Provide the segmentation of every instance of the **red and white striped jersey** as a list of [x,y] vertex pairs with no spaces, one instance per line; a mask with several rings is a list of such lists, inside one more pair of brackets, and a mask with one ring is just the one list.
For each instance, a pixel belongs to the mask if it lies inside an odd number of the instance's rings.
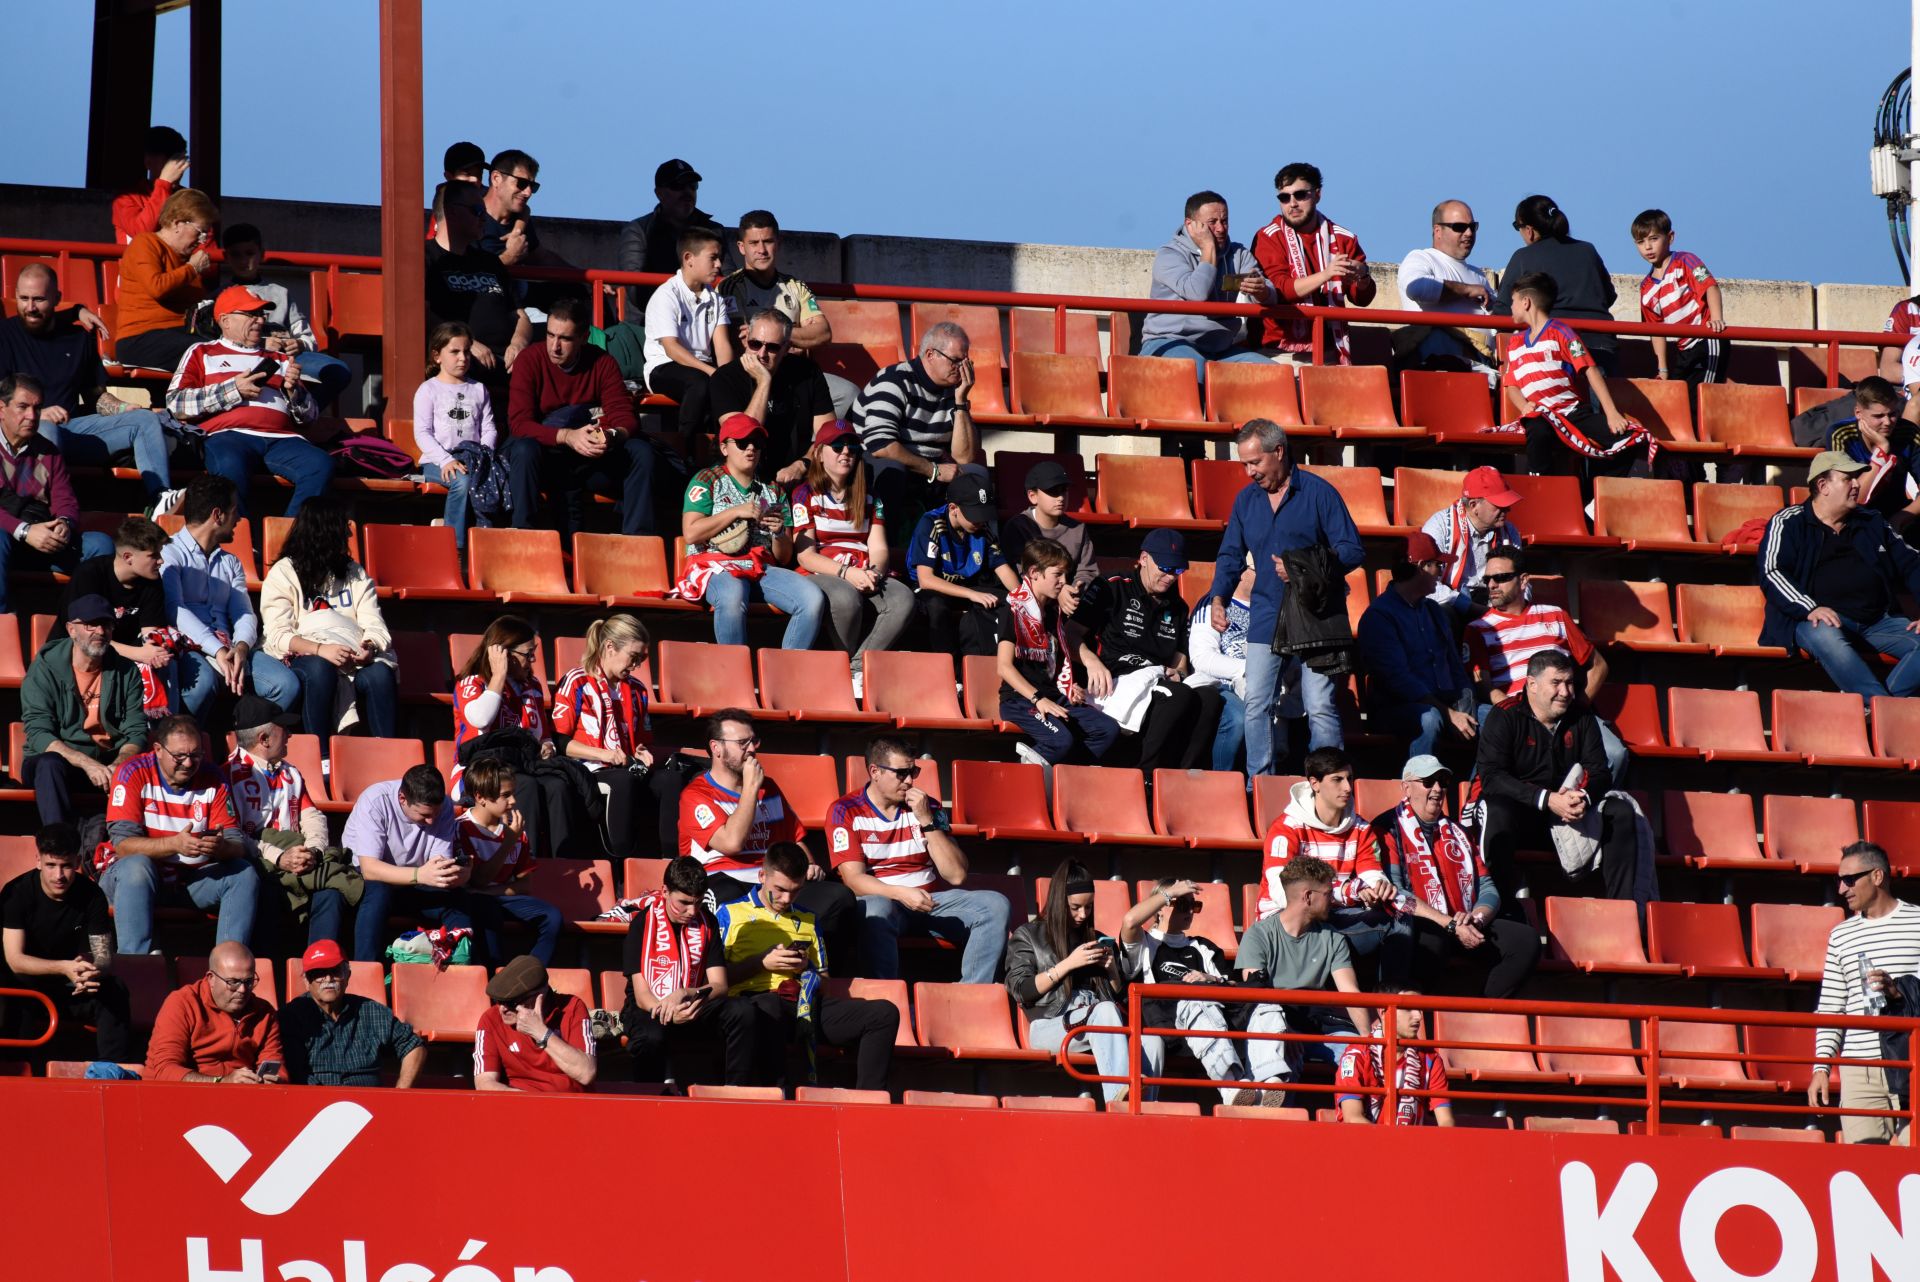
[[1894,305],[1884,325],[1884,331],[1891,334],[1912,335],[1920,331],[1920,296],[1902,300]]
[[911,887],[926,887],[938,882],[921,824],[909,808],[903,805],[890,817],[883,814],[862,788],[835,801],[827,812],[826,826],[831,864],[837,870],[843,863],[863,862],[872,875],[885,883]]
[[286,759],[270,767],[244,749],[236,748],[225,763],[225,780],[231,799],[237,826],[251,838],[268,829],[300,831],[302,816],[315,808],[300,770]]
[[1585,345],[1569,327],[1556,320],[1549,320],[1534,337],[1520,330],[1503,337],[1503,383],[1516,389],[1534,412],[1552,410],[1568,415],[1580,409],[1587,400],[1586,383],[1575,375],[1593,368],[1594,363]]
[[1468,624],[1466,646],[1468,664],[1497,690],[1510,695],[1524,687],[1528,663],[1534,654],[1553,649],[1567,654],[1583,668],[1593,659],[1593,645],[1563,608],[1555,605],[1535,603],[1514,614],[1490,610]]
[[723,872],[747,883],[760,882],[764,857],[771,843],[803,840],[806,827],[793,815],[777,785],[769,778],[762,784],[753,822],[740,852],[732,855],[712,850],[707,843],[739,808],[740,795],[719,785],[707,771],[685,785],[680,801],[680,852],[697,858],[709,874]]
[[1318,821],[1310,784],[1304,781],[1293,784],[1287,809],[1272,824],[1265,835],[1261,876],[1261,892],[1257,907],[1258,917],[1264,918],[1279,912],[1286,900],[1280,877],[1286,865],[1297,855],[1310,855],[1326,862],[1335,871],[1334,903],[1349,907],[1359,903],[1358,893],[1365,883],[1385,880],[1371,831],[1350,811],[1331,828]]
[[874,525],[883,519],[882,510],[877,500],[870,494],[866,496],[864,515],[857,521],[849,516],[846,504],[824,491],[816,491],[804,482],[792,495],[791,525],[795,534],[810,533],[817,544],[816,551],[853,568],[865,568],[869,561],[868,536]]
[[527,849],[522,834],[503,824],[497,832],[486,829],[464,814],[458,821],[452,846],[455,859],[476,868],[494,859],[504,851],[505,856],[489,878],[482,880],[477,872],[470,884],[475,889],[506,886],[533,871],[531,851]]
[[[527,730],[537,742],[550,737],[544,686],[536,679],[523,686],[509,676],[500,693],[502,703],[491,722],[476,725],[470,718],[469,709],[473,702],[487,692],[487,680],[477,674],[458,678],[454,691],[455,741],[456,751],[467,739],[496,730],[518,727]],[[448,782],[449,795],[459,796],[465,768],[456,765]]]
[[[138,825],[144,837],[166,837],[180,832],[209,833],[236,827],[231,797],[225,784],[212,771],[203,769],[182,789],[167,783],[152,752],[125,761],[115,777],[106,815],[110,838],[116,824]],[[103,871],[115,860],[110,840],[96,854],[96,869]],[[207,859],[170,855],[155,861],[186,866],[202,865]]]
[[[1651,270],[1643,280],[1640,293],[1642,319],[1650,322],[1706,328],[1710,318],[1706,292],[1716,283],[1707,267],[1696,255],[1681,250],[1669,254],[1666,269],[1657,273]],[[1678,348],[1686,351],[1701,340],[1689,337],[1678,341]]]
[[[617,690],[605,678],[590,674],[583,668],[574,668],[564,675],[556,692],[552,714],[554,733],[600,749],[631,754],[651,742],[648,696],[644,685],[630,678],[622,679]],[[590,769],[608,768],[605,762],[582,762]]]
[[254,401],[239,400],[236,405],[207,414],[223,400],[238,399],[233,392],[217,398],[211,389],[250,372],[268,358],[284,367],[288,358],[282,353],[237,347],[218,339],[197,344],[188,350],[174,374],[168,389],[168,408],[185,421],[194,422],[208,434],[224,430],[238,430],[271,435],[298,435],[293,406],[287,396],[283,374],[277,373],[267,380]]

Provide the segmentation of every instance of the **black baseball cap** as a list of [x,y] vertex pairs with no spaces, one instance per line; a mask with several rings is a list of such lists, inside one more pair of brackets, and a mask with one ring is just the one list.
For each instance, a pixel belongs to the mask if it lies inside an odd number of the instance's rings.
[[487,156],[478,145],[469,141],[460,141],[452,145],[446,150],[443,160],[443,174],[457,174],[472,170],[484,170],[487,165]]
[[78,597],[69,604],[66,614],[67,621],[85,623],[113,623],[117,617],[115,610],[102,594],[90,593]]
[[654,187],[672,189],[702,182],[702,176],[687,162],[682,159],[675,158],[661,164],[656,170],[654,180]]
[[1069,486],[1070,479],[1064,466],[1057,459],[1044,459],[1032,465],[1025,476],[1025,488],[1030,491],[1035,490],[1046,491]]
[[994,513],[989,484],[985,478],[976,473],[962,472],[947,484],[946,502],[958,507],[967,520],[977,526],[985,526],[992,520]]
[[245,729],[272,724],[293,728],[302,724],[303,718],[297,713],[284,711],[274,702],[258,695],[249,694],[239,699],[234,705],[231,716],[233,728]]

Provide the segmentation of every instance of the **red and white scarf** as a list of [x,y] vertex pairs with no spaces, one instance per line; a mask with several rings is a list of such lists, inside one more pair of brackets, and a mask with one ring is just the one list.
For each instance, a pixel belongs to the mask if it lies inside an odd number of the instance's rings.
[[[1395,1126],[1418,1126],[1430,1102],[1412,1092],[1426,1089],[1425,1053],[1421,1048],[1407,1047],[1400,1051],[1395,1066],[1396,1109]],[[1375,1082],[1384,1083],[1386,1079],[1384,1068],[1384,1042],[1377,1042],[1365,1048],[1370,1057]],[[1364,1100],[1370,1120],[1378,1122],[1385,1096],[1367,1095]],[[1384,1022],[1376,1017],[1369,1033],[1373,1038],[1384,1038]]]
[[1049,638],[1041,601],[1035,597],[1029,584],[1023,581],[1009,596],[1007,602],[1013,618],[1016,658],[1053,667],[1057,658],[1056,685],[1062,696],[1071,694],[1073,683],[1064,619],[1056,609],[1053,636]]
[[762,578],[766,571],[767,547],[755,547],[743,555],[731,555],[715,552],[693,554],[686,557],[681,574],[672,594],[678,598],[697,602],[703,600],[705,584],[716,574],[728,574],[737,578],[756,580]]
[[1443,816],[1438,825],[1440,839],[1437,852],[1430,845],[1420,824],[1404,801],[1394,813],[1407,855],[1406,874],[1412,897],[1447,915],[1470,910],[1476,894],[1478,873],[1476,852],[1462,830]]
[[1525,420],[1536,417],[1546,419],[1564,445],[1577,454],[1596,459],[1612,458],[1635,448],[1644,448],[1649,467],[1653,466],[1660,448],[1659,442],[1645,426],[1630,418],[1626,418],[1626,431],[1611,444],[1603,447],[1586,434],[1571,418],[1557,410],[1529,405],[1522,418],[1480,429],[1482,433],[1525,434]]
[[[1296,229],[1282,220],[1279,234],[1288,259],[1290,273],[1296,279],[1303,278],[1325,268],[1333,253],[1333,223],[1323,215],[1317,215],[1317,227],[1313,235],[1317,268],[1309,262],[1304,239]],[[1335,277],[1307,298],[1281,300],[1330,307],[1345,307],[1345,278]],[[1351,364],[1347,325],[1341,322],[1327,322],[1327,333],[1339,355],[1339,365]],[[1290,340],[1301,343],[1310,343],[1313,321],[1301,316],[1288,322]]]
[[[1457,591],[1463,587],[1471,560],[1471,546],[1474,535],[1472,523],[1466,512],[1464,499],[1456,502],[1443,516],[1444,549],[1454,557],[1447,574],[1447,585]],[[1517,545],[1508,535],[1508,523],[1503,520],[1491,533],[1494,537],[1489,551]]]
[[636,976],[658,1000],[664,1000],[677,988],[697,987],[693,979],[700,974],[708,940],[708,932],[699,920],[685,926],[676,925],[668,916],[665,889],[647,895],[636,907],[636,915],[643,915],[640,965]]

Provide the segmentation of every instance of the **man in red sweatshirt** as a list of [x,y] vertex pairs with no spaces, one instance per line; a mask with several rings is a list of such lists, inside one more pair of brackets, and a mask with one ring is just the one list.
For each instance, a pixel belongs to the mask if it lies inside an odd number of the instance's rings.
[[[590,312],[583,299],[560,299],[548,310],[545,343],[525,348],[512,365],[508,419],[512,439],[506,450],[513,524],[522,528],[549,526],[560,529],[565,541],[583,524],[584,496],[591,489],[620,497],[623,534],[656,534],[654,484],[656,468],[664,466],[650,442],[638,434],[638,419],[615,360],[589,342]],[[542,492],[562,508],[558,521],[540,521]]]
[[227,1084],[256,1084],[277,1079],[283,1057],[274,1008],[254,993],[257,977],[254,955],[245,945],[231,941],[217,945],[209,956],[208,972],[196,982],[170,993],[156,1018],[145,1065],[147,1080]]

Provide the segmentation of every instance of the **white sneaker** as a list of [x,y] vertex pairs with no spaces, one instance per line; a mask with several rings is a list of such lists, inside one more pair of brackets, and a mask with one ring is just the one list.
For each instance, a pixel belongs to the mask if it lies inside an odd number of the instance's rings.
[[172,513],[179,507],[185,493],[184,488],[165,489],[156,497],[148,510],[147,515],[151,520]]
[[863,699],[863,673],[858,669],[851,671],[851,686],[854,700],[858,705]]
[[1025,743],[1020,743],[1015,746],[1016,757],[1022,762],[1040,767],[1043,772],[1043,784],[1051,800],[1051,785],[1052,765],[1031,746]]

